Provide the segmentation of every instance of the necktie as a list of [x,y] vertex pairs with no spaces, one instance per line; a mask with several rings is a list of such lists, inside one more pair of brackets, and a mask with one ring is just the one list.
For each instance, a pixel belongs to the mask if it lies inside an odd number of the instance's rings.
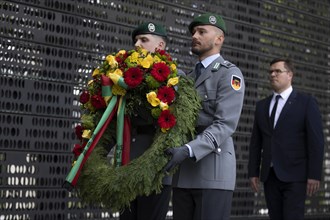
[[200,62],[196,64],[195,70],[196,80],[198,79],[198,78],[201,74],[201,70],[203,67],[202,63]]
[[280,95],[276,95],[275,99],[276,99],[275,103],[272,110],[270,118],[271,122],[272,128],[274,128],[274,121],[277,108],[279,98],[281,98],[281,97]]

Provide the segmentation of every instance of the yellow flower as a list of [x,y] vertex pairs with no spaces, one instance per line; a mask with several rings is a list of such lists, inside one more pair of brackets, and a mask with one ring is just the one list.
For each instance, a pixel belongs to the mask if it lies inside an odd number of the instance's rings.
[[138,52],[134,52],[128,57],[130,62],[133,63],[137,63],[138,62],[139,54]]
[[171,128],[161,128],[161,130],[164,134],[165,133]]
[[151,92],[149,92],[146,96],[149,103],[154,107],[158,106],[160,104],[160,100],[157,98],[157,94],[153,91]]
[[174,78],[170,78],[167,83],[168,88],[169,87],[172,86],[176,86],[174,85],[178,84],[179,80],[179,77],[172,77]]
[[163,110],[168,110],[169,107],[168,104],[161,101],[160,102],[160,108]]
[[176,70],[176,65],[174,63],[170,65],[170,66],[173,72],[174,71]]
[[118,75],[123,76],[123,73],[121,69],[117,69],[113,72]]
[[123,76],[123,73],[121,69],[117,69],[114,71],[109,71],[111,70],[107,71],[106,77],[107,75],[110,79],[110,75],[113,74],[120,76]]
[[88,80],[88,86],[93,84],[94,82],[94,80],[90,80],[89,82]]
[[151,65],[149,61],[145,59],[143,59],[140,65],[144,68],[149,68]]
[[122,50],[118,51],[119,52],[115,55],[117,56],[125,54],[127,52],[125,50]]
[[157,56],[154,56],[154,63],[162,62],[161,58]]
[[142,60],[141,65],[143,68],[150,68],[150,67],[153,63],[153,57],[149,54],[147,57]]
[[92,74],[92,77],[97,77],[95,76],[101,75],[101,73],[99,69],[97,68],[95,69],[94,70]]
[[90,130],[84,130],[82,136],[82,137],[86,139],[90,139],[91,137],[92,131]]
[[116,68],[118,64],[118,63],[115,58],[116,57],[112,55],[108,55],[106,58],[106,60],[109,64],[111,68]]
[[140,51],[143,56],[146,56],[149,52],[149,51],[143,48],[141,48]]
[[136,61],[137,66],[138,65],[143,65],[141,63],[143,62],[143,58],[138,58]]

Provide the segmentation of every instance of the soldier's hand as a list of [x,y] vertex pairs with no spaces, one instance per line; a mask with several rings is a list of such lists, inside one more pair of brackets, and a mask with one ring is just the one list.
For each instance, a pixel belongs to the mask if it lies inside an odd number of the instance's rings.
[[173,168],[181,163],[187,158],[189,157],[189,150],[187,146],[183,146],[175,148],[170,148],[165,151],[166,154],[170,156],[172,156],[171,160],[167,163],[164,169],[167,172],[171,171]]

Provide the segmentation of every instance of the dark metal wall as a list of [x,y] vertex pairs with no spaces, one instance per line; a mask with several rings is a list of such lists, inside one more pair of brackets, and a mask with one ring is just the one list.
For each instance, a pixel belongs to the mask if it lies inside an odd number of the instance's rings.
[[234,196],[232,214],[232,219],[261,219],[267,216],[263,194],[255,194],[250,190],[247,175],[248,146],[252,129],[254,108],[256,101],[270,94],[267,70],[269,61],[276,56],[290,56],[297,65],[297,73],[294,79],[294,87],[312,94],[317,97],[323,117],[326,148],[324,167],[324,179],[319,193],[315,196],[307,199],[306,216],[311,219],[329,219],[330,215],[330,133],[330,60],[330,2],[326,0],[312,1],[303,0],[289,1],[276,0],[272,1],[241,0],[221,1],[206,0],[202,1],[176,0],[163,1],[123,0],[114,1],[98,0],[20,0],[16,1],[0,1],[0,219],[54,219],[111,219],[112,213],[97,206],[83,206],[76,195],[62,189],[61,185],[69,170],[72,157],[71,149],[76,141],[73,129],[79,120],[80,113],[77,99],[82,87],[86,84],[93,68],[109,53],[132,48],[131,35],[132,29],[143,21],[150,20],[166,25],[169,36],[168,51],[176,58],[181,69],[189,71],[197,60],[190,52],[190,36],[187,26],[195,15],[205,12],[215,12],[223,15],[229,30],[222,53],[224,57],[240,67],[245,77],[246,89],[243,111],[235,137],[237,160],[237,184]]

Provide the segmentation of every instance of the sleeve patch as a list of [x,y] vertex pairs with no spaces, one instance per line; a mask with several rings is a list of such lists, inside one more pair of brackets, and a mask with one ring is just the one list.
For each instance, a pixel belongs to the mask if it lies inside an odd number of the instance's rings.
[[232,75],[231,80],[231,86],[233,89],[237,91],[241,89],[241,83],[242,81],[240,77],[235,75]]

